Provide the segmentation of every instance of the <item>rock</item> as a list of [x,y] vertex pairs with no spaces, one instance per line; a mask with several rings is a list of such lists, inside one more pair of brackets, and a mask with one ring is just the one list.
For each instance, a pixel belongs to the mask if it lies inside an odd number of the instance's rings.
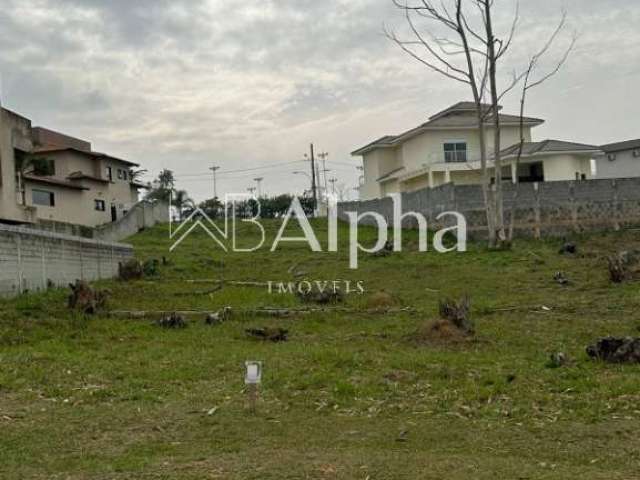
[[640,363],[640,338],[625,337],[627,338],[606,337],[600,339],[594,344],[587,347],[586,351],[591,358],[611,363]]
[[210,314],[206,317],[205,322],[208,325],[219,325],[225,322],[231,318],[231,314],[232,310],[231,307],[224,307],[223,309],[217,312]]
[[86,314],[94,314],[105,307],[107,299],[110,294],[108,290],[93,290],[86,281],[76,280],[75,284],[68,284],[72,292],[68,298],[68,308],[80,311]]
[[288,340],[288,330],[280,328],[275,328],[265,327],[267,328],[253,329],[246,329],[245,331],[248,336],[265,341],[270,341],[275,343],[280,342],[284,342]]
[[576,244],[571,242],[568,242],[563,244],[559,251],[559,254],[572,254],[572,255],[577,253],[577,248]]
[[187,324],[184,318],[180,315],[174,312],[168,316],[162,318],[155,323],[162,328],[173,329],[181,329],[186,328]]

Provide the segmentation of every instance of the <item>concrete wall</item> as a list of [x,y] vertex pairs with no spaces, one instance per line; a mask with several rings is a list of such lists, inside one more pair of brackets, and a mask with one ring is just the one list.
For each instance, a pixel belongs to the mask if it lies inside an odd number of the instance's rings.
[[150,228],[159,223],[169,223],[169,208],[168,204],[161,202],[152,202],[144,200],[137,204],[122,218],[115,222],[97,227],[94,232],[94,238],[104,241],[120,241],[133,235],[146,228]]
[[78,279],[82,279],[90,281],[115,277],[118,271],[118,263],[133,257],[133,248],[129,245],[103,242],[30,229],[0,225],[0,296],[12,296],[28,291],[42,290],[52,286],[63,286]]
[[[510,222],[510,215],[515,212],[515,226],[517,235],[534,237],[563,235],[573,232],[614,229],[640,225],[640,178],[623,179],[526,183],[518,185],[516,200],[514,185],[505,183],[504,188],[505,211],[506,221]],[[482,191],[480,185],[461,185],[447,184],[439,187],[401,194],[403,212],[413,211],[421,213],[426,217],[431,228],[439,228],[436,217],[444,211],[458,211],[466,217],[470,237],[482,238],[486,236],[486,221]],[[347,220],[346,211],[360,212],[374,211],[383,215],[391,226],[393,221],[393,205],[390,197],[371,201],[340,203],[339,208],[339,217]],[[369,217],[363,224],[373,223]],[[414,223],[409,221],[406,226],[411,227]]]

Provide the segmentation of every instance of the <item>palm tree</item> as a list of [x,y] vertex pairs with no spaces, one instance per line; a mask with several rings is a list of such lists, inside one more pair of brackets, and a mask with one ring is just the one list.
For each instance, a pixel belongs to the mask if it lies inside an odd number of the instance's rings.
[[195,204],[193,200],[189,197],[187,192],[184,190],[178,190],[173,193],[172,202],[178,213],[179,219],[181,222],[183,219],[183,215],[184,211],[188,208],[194,208]]

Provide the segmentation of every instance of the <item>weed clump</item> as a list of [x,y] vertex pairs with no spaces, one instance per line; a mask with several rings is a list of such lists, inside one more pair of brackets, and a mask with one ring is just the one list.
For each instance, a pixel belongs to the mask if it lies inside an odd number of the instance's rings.
[[187,324],[184,317],[174,312],[169,315],[164,317],[160,319],[156,322],[157,326],[168,329],[183,329],[187,327]]
[[421,344],[434,345],[451,345],[464,343],[469,341],[473,336],[475,332],[475,328],[470,316],[470,297],[464,297],[458,302],[447,300],[442,300],[439,304],[439,313],[441,318],[435,321],[425,323],[416,334],[416,341]]
[[335,304],[344,302],[345,296],[341,289],[330,286],[321,286],[315,283],[307,282],[303,282],[298,284],[295,291],[298,299],[304,303],[312,303],[325,305],[330,304]]
[[634,280],[640,278],[640,251],[625,251],[613,256],[608,257],[608,267],[610,279],[613,283],[622,283],[626,281]]
[[79,311],[85,314],[91,315],[104,308],[110,293],[108,290],[95,290],[89,286],[88,282],[81,280],[76,280],[75,284],[69,284],[71,291],[67,303],[69,309]]
[[118,265],[118,280],[125,281],[138,280],[143,278],[144,274],[143,264],[139,261],[135,259],[131,259],[124,262],[120,262]]

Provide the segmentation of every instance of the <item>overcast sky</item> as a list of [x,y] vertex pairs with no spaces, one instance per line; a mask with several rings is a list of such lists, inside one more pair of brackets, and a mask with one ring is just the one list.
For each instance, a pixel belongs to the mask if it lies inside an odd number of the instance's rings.
[[[264,177],[265,193],[302,192],[309,180],[292,172],[309,168],[300,161],[312,141],[319,151],[329,152],[329,175],[352,187],[357,184],[357,160],[349,152],[385,134],[396,134],[424,122],[432,114],[457,101],[471,99],[466,86],[445,80],[405,55],[383,35],[383,24],[402,32],[404,19],[386,0],[0,0],[0,70],[3,80],[3,104],[41,125],[92,141],[95,149],[138,162],[155,175],[162,167],[175,170],[179,185],[199,200],[212,195],[212,180],[207,168],[213,164],[221,167],[219,179],[219,193],[245,191],[257,176]],[[640,2],[636,0],[526,0],[521,7],[522,21],[507,71],[532,52],[537,40],[552,30],[563,6],[568,9],[570,29],[580,32],[578,45],[561,74],[532,94],[527,114],[548,120],[534,131],[535,139],[553,138],[598,144],[640,137]],[[499,27],[505,32],[514,1],[496,0]],[[515,95],[503,102],[506,112],[518,112]],[[279,166],[246,172],[234,171],[271,165]]]

